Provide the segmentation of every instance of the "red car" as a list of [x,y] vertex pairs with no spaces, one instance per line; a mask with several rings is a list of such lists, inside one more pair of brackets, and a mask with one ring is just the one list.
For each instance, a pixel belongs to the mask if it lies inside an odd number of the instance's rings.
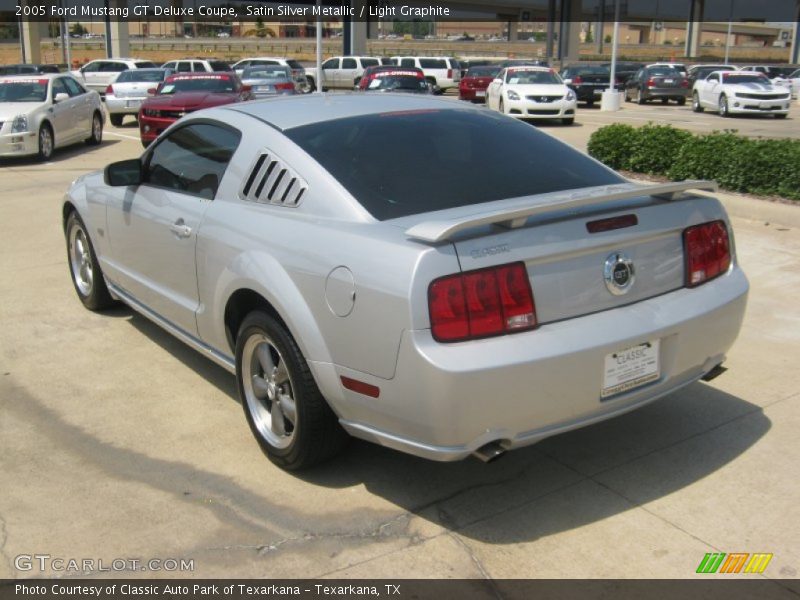
[[249,86],[244,86],[234,73],[221,73],[194,73],[178,74],[167,77],[153,92],[153,96],[145,100],[141,106],[138,119],[142,144],[146,147],[173,123],[187,113],[206,108],[254,99]]
[[358,83],[357,89],[360,91],[368,91],[376,88],[375,80],[392,79],[399,81],[407,80],[413,84],[412,86],[403,86],[418,91],[423,91],[416,85],[418,79],[425,80],[423,71],[415,67],[400,67],[393,65],[380,65],[367,67]]
[[490,65],[486,66],[481,66],[471,67],[459,83],[459,99],[474,102],[485,102],[487,88],[497,75],[501,69],[498,65]]

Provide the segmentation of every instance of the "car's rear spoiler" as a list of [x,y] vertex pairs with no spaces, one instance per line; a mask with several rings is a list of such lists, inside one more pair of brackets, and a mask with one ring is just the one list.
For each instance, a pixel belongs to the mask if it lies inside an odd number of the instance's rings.
[[409,228],[405,232],[409,238],[426,242],[440,242],[448,240],[459,231],[483,225],[498,225],[510,228],[516,228],[524,225],[528,217],[539,214],[587,207],[603,203],[640,197],[651,196],[670,201],[683,192],[690,190],[705,190],[715,192],[719,188],[714,181],[684,181],[653,185],[641,185],[634,183],[626,183],[594,187],[522,197],[493,203],[494,208],[457,218],[425,221]]

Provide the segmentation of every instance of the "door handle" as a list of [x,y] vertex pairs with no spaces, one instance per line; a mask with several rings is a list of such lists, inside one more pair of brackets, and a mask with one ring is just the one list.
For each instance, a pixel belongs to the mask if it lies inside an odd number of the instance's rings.
[[179,238],[186,238],[190,236],[192,232],[191,227],[187,226],[182,218],[180,218],[170,226],[170,230]]

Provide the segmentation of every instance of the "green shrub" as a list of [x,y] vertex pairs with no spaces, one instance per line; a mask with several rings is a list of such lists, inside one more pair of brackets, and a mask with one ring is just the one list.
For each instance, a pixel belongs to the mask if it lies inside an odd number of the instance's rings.
[[623,124],[614,124],[602,128],[592,133],[588,142],[588,154],[614,169],[630,170],[630,158],[637,133],[636,128]]
[[666,126],[649,124],[636,130],[631,155],[628,162],[630,170],[653,175],[665,175],[675,161],[683,146],[693,139],[692,134],[687,131]]
[[702,179],[716,180],[723,189],[762,195],[776,195],[800,201],[800,139],[753,139],[739,136],[729,131],[696,136],[686,131],[666,126],[649,125],[636,129],[626,125],[615,124],[597,130],[590,138],[588,148],[589,154],[612,168],[651,174],[666,174],[671,180]]

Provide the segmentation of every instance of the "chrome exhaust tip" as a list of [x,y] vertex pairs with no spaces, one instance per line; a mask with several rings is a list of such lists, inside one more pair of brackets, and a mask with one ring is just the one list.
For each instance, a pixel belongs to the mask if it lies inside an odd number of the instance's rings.
[[472,455],[485,463],[489,463],[498,459],[506,453],[506,450],[497,442],[491,442],[474,451]]

